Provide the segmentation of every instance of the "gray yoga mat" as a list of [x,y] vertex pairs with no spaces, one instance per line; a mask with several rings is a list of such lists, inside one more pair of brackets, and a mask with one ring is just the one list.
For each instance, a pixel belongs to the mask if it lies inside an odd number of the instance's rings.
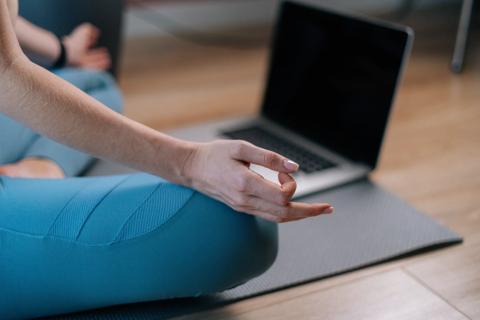
[[[276,262],[266,273],[241,286],[210,297],[171,300],[120,306],[70,315],[61,319],[163,319],[192,313],[226,304],[243,299],[307,282],[324,278],[421,251],[463,241],[458,235],[437,223],[429,217],[421,213],[405,202],[368,180],[363,180],[328,191],[309,196],[302,200],[309,202],[318,201],[330,201],[336,208],[335,214],[286,224],[281,224],[279,228],[279,253]],[[131,171],[119,166],[100,162],[90,170],[89,175],[116,174]]]

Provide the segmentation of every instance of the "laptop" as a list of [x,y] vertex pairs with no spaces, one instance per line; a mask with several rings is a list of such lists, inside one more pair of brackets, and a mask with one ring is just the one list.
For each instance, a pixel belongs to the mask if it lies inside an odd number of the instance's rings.
[[[294,198],[366,177],[376,167],[384,134],[403,70],[410,52],[413,35],[412,29],[368,18],[355,16],[297,2],[286,1],[281,3],[273,39],[267,83],[260,114],[256,117],[215,122],[204,125],[183,137],[203,141],[219,138],[242,139],[264,148],[275,151],[300,164],[300,170],[294,174],[298,184]],[[253,164],[250,168],[268,179],[277,183],[277,172]]]

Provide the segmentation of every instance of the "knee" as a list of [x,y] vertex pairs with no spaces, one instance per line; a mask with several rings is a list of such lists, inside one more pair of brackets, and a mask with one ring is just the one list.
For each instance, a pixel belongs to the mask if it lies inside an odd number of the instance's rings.
[[228,243],[222,248],[221,259],[225,262],[216,266],[226,270],[223,274],[224,278],[221,286],[214,291],[223,291],[240,285],[266,272],[272,265],[276,259],[278,250],[278,229],[277,224],[269,221],[246,214],[237,212],[225,206],[219,213],[223,218],[216,217],[217,220],[222,220],[224,230],[223,239],[224,243]]
[[177,214],[175,218],[163,232],[164,236],[175,234],[176,250],[186,253],[185,276],[180,278],[188,277],[194,265],[196,276],[195,285],[188,281],[188,288],[184,288],[178,296],[204,295],[223,291],[240,285],[260,275],[269,269],[277,257],[278,237],[277,224],[246,214],[237,212],[222,203],[200,193],[195,193]]
[[245,218],[252,221],[248,228],[251,229],[244,232],[251,237],[244,245],[237,247],[238,255],[243,256],[243,260],[245,261],[244,268],[248,263],[250,269],[249,271],[252,278],[260,275],[267,271],[272,265],[276,259],[278,251],[278,231],[277,224],[263,219],[247,215],[243,213],[237,213],[235,214],[245,215]]
[[[230,238],[231,243],[230,250],[226,258],[231,261],[228,271],[225,275],[226,278],[223,286],[216,288],[215,291],[219,292],[234,288],[243,284],[265,273],[273,264],[276,259],[278,250],[278,243],[277,224],[262,219],[249,216],[243,217],[251,221],[247,227],[242,229],[244,235],[236,237]],[[238,215],[245,215],[242,213],[234,213]]]

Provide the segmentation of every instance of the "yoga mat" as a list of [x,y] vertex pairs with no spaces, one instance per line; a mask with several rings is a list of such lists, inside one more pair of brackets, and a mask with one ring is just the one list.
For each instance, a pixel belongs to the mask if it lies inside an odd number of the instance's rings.
[[[241,286],[209,297],[163,301],[120,306],[60,317],[64,319],[163,319],[187,314],[227,304],[232,302],[357,269],[405,255],[463,241],[460,236],[437,223],[429,217],[419,212],[411,206],[372,182],[367,179],[303,198],[306,202],[321,201],[328,201],[336,207],[335,214],[279,225],[279,252],[276,262],[266,273]],[[91,175],[122,173],[126,171],[123,167],[100,162],[90,171]]]

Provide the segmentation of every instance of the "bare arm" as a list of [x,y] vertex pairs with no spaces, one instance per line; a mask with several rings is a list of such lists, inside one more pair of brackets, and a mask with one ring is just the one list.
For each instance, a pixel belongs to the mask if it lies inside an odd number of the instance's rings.
[[[222,141],[203,144],[195,144],[170,137],[115,113],[84,93],[42,68],[32,63],[23,55],[15,35],[6,0],[0,0],[0,111],[51,138],[102,158],[106,158],[123,163],[135,168],[161,176],[171,181],[193,187],[228,204],[235,209],[279,222],[295,220],[332,211],[329,204],[311,204],[295,203],[290,201],[296,188],[296,182],[287,174],[298,169],[298,165],[273,152],[259,148],[245,142],[233,141]],[[256,163],[279,171],[279,185],[269,182],[248,169],[248,163]]]
[[[106,48],[94,48],[101,33],[97,28],[89,23],[83,23],[78,26],[68,35],[62,38],[62,42],[66,49],[66,60],[67,65],[78,67],[105,70],[109,68],[111,64],[110,55]],[[60,42],[56,35],[31,23],[22,17],[17,17],[15,25],[15,31],[20,44],[24,50],[35,62],[45,66],[52,66],[60,55],[61,51]]]
[[178,183],[185,183],[179,180],[181,169],[179,165],[188,154],[188,144],[182,141],[174,139],[117,114],[71,85],[33,63],[19,53],[2,74],[0,82],[1,111],[37,131],[57,141],[65,143],[99,157],[119,161],[138,169],[156,174]]
[[157,174],[175,182],[179,182],[181,160],[188,155],[189,144],[172,138],[117,114],[71,85],[31,62],[24,56],[15,37],[5,1],[0,0],[0,43],[2,72],[0,78],[0,111],[55,140],[65,143],[97,156],[122,162],[138,169]]
[[52,65],[56,60],[60,54],[60,45],[56,36],[52,33],[33,24],[21,17],[18,17],[15,26],[16,35],[22,47],[27,53],[31,53],[40,58],[39,62],[45,65]]

